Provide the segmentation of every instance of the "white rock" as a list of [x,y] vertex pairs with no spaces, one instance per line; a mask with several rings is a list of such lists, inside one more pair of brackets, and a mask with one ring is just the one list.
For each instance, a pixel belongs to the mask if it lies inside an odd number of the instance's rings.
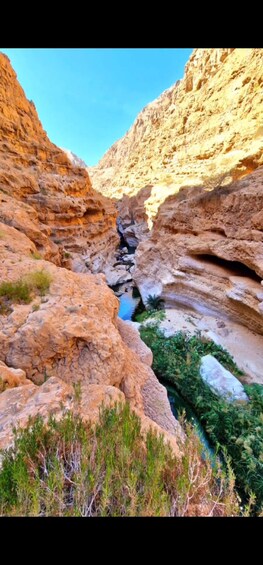
[[209,354],[201,358],[200,374],[202,378],[216,394],[223,396],[229,403],[236,400],[245,401],[249,400],[240,381],[229,371],[224,368],[212,355]]

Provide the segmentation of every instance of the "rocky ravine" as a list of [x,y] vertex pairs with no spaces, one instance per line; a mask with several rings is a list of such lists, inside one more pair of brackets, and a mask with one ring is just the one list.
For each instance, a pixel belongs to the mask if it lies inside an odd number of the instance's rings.
[[178,195],[172,196],[161,206],[150,239],[140,244],[136,252],[136,267],[133,275],[144,300],[150,294],[162,295],[166,299],[166,304],[172,306],[179,303],[187,307],[192,307],[200,312],[232,319],[263,335],[263,211],[263,166],[253,173],[227,187],[222,187],[210,192],[195,189],[180,191]]
[[263,77],[262,69],[263,53],[262,49],[195,49],[185,68],[184,78],[167,90],[158,98],[144,108],[127,134],[112,146],[96,167],[89,169],[94,187],[103,193],[120,199],[124,193],[132,197],[148,184],[150,189],[146,195],[144,206],[150,225],[160,205],[169,195],[174,194],[183,186],[200,186],[210,184],[224,178],[235,180],[251,172],[263,163],[263,106],[262,99]]
[[27,100],[7,57],[0,53],[0,216],[0,220],[18,229],[30,238],[45,259],[50,259],[58,265],[72,266],[73,270],[96,273],[101,271],[110,260],[119,242],[116,230],[116,209],[111,201],[96,193],[92,188],[87,171],[80,167],[74,166],[63,151],[50,142],[39,120],[34,104]]
[[59,418],[64,409],[74,409],[74,394],[73,383],[80,382],[82,387],[81,413],[86,418],[95,418],[102,401],[108,402],[127,399],[140,416],[145,430],[150,425],[163,432],[178,454],[176,435],[181,435],[181,429],[172,414],[165,389],[159,383],[151,369],[152,354],[140,339],[137,330],[117,317],[119,302],[107,285],[103,274],[76,273],[61,266],[70,264],[64,250],[73,254],[73,268],[81,270],[87,260],[91,270],[99,271],[114,252],[118,239],[115,229],[115,210],[111,203],[93,190],[85,170],[72,166],[64,153],[49,141],[39,121],[34,106],[27,101],[7,58],[1,54],[0,59],[1,78],[0,119],[1,140],[0,151],[0,253],[1,267],[0,282],[14,282],[37,271],[43,271],[51,275],[51,285],[45,296],[33,295],[30,303],[9,302],[7,308],[4,295],[0,299],[0,367],[1,389],[6,388],[0,395],[0,448],[11,444],[12,438],[12,427],[17,424],[24,425],[30,415],[55,413]]

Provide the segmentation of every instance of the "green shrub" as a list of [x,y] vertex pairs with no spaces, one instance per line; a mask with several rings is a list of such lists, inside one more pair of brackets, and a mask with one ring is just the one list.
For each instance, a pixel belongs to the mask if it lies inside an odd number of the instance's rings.
[[10,282],[6,281],[1,283],[0,288],[0,296],[12,302],[20,302],[29,303],[31,299],[29,285],[24,280],[20,279],[20,280],[14,282]]
[[52,281],[52,279],[51,275],[47,272],[43,270],[39,270],[41,271],[36,271],[28,274],[25,278],[29,287],[33,290],[38,290],[40,295],[43,296],[49,288]]
[[32,254],[31,252],[31,257],[35,259],[36,260],[41,260],[42,258],[41,254],[38,252],[33,252]]
[[220,467],[214,468],[205,460],[201,458],[202,447],[198,438],[190,425],[186,427],[186,444],[182,459],[175,459],[169,446],[164,443],[163,438],[149,431],[146,438],[142,437],[140,420],[127,403],[110,408],[102,408],[98,425],[91,426],[72,413],[66,413],[58,423],[51,416],[47,426],[40,417],[30,422],[25,430],[16,432],[14,447],[4,452],[0,474],[0,515],[47,516],[181,516],[197,514],[197,507],[203,512],[202,508],[207,505],[206,513],[213,515],[234,515],[240,512],[233,490],[233,480],[231,476],[227,477]]
[[[48,272],[42,270],[30,273],[23,278],[13,282],[5,281],[0,284],[0,315],[8,314],[12,311],[10,307],[10,303],[23,303],[28,304],[32,299],[32,292],[37,293],[43,296],[49,288],[52,278]],[[32,310],[37,309],[37,306]]]
[[201,378],[199,372],[201,357],[209,353],[215,356],[221,364],[237,376],[242,374],[231,357],[221,346],[200,337],[200,334],[192,336],[180,332],[167,339],[157,327],[145,326],[140,328],[141,337],[153,352],[153,368],[157,375],[170,381],[184,398],[193,406],[203,425],[212,443],[225,451],[231,459],[233,469],[236,476],[236,483],[242,497],[247,501],[252,491],[256,497],[256,508],[258,512],[263,503],[263,397],[261,385],[244,386],[250,398],[250,402],[246,404],[229,403],[211,391]]
[[163,300],[160,296],[154,295],[149,295],[146,300],[146,303],[148,310],[160,310],[164,308],[164,298]]
[[148,311],[144,311],[140,313],[135,315],[135,321],[142,323],[143,322],[149,319],[161,321],[165,320],[166,316],[164,310],[152,310]]

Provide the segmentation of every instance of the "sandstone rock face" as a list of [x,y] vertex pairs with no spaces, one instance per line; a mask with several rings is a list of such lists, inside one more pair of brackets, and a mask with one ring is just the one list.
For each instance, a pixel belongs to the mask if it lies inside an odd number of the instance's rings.
[[236,377],[229,371],[224,368],[211,354],[201,357],[200,374],[202,378],[216,394],[224,397],[227,402],[240,401],[246,402],[249,400],[242,385]]
[[94,187],[105,194],[121,198],[124,193],[132,196],[148,184],[152,185],[150,194],[145,201],[144,207],[148,216],[154,217],[160,205],[169,195],[174,194],[183,186],[204,185],[222,180],[226,175],[235,180],[251,172],[263,162],[263,131],[262,127],[263,113],[262,95],[263,79],[262,69],[263,57],[262,49],[195,49],[185,68],[184,78],[143,109],[126,135],[112,146],[96,167],[89,169]]
[[26,427],[29,417],[33,418],[40,414],[46,422],[50,414],[59,420],[66,411],[73,411],[80,414],[84,420],[88,420],[94,422],[98,419],[100,406],[103,400],[105,406],[113,405],[116,402],[123,402],[125,399],[123,393],[114,387],[108,386],[91,385],[82,387],[80,400],[78,402],[74,389],[72,385],[68,385],[59,379],[52,377],[39,387],[32,383],[28,386],[20,386],[17,388],[3,392],[0,396],[0,449],[8,448],[12,445],[13,437],[13,428]]
[[[25,425],[30,415],[55,413],[59,418],[64,409],[73,409],[73,384],[80,382],[83,393],[81,399],[81,413],[88,419],[97,418],[100,403],[127,399],[140,416],[146,427],[152,423],[155,428],[167,432],[166,439],[173,435],[173,445],[181,429],[171,413],[167,396],[162,389],[158,390],[158,382],[149,365],[149,352],[142,355],[137,334],[137,352],[130,347],[134,334],[122,328],[123,338],[118,326],[119,301],[108,287],[104,274],[87,274],[88,270],[95,272],[101,271],[114,255],[118,238],[116,230],[116,212],[114,206],[104,197],[95,193],[85,169],[71,165],[66,155],[49,141],[38,119],[34,105],[27,101],[7,58],[0,54],[1,85],[0,90],[0,254],[1,265],[0,282],[16,283],[39,271],[47,273],[51,279],[50,287],[42,297],[40,290],[31,290],[31,302],[25,303],[19,296],[11,299],[1,285],[0,302],[0,371],[2,388],[17,387],[0,393],[0,447],[10,445],[12,425]],[[145,399],[144,388],[149,380],[156,392],[153,398]],[[162,423],[157,412],[158,393],[162,398],[162,408],[166,415]],[[62,267],[73,267],[78,273]]]
[[151,193],[151,186],[146,186],[135,195],[130,197],[124,194],[124,196],[117,202],[118,216],[117,222],[119,231],[122,235],[126,243],[131,247],[137,247],[138,243],[145,240],[149,235],[148,217],[144,207],[145,202]]
[[1,360],[0,362],[0,392],[2,392],[1,388],[2,389],[17,387],[23,385],[28,385],[32,382],[28,379],[26,379],[26,372],[20,369],[15,369],[11,367],[7,367]]
[[[78,399],[75,391],[72,385],[68,385],[59,379],[52,377],[39,387],[32,383],[28,386],[20,386],[17,388],[3,392],[0,396],[0,449],[7,449],[12,446],[14,437],[13,432],[13,428],[23,428],[27,425],[29,418],[34,418],[40,414],[46,422],[51,414],[58,421],[66,412],[71,411],[81,416],[83,420],[92,423],[98,422],[102,401],[105,407],[112,406],[116,403],[121,403],[125,401],[124,394],[115,387],[111,386],[97,385],[87,385],[82,387],[81,392],[81,397]],[[158,435],[162,434],[166,443],[169,442],[176,456],[181,456],[175,436],[168,432],[166,432],[146,416],[136,409],[135,410],[141,420],[142,431],[145,435],[151,429],[155,430]]]
[[[11,303],[10,310],[0,316],[0,360],[9,367],[22,371],[26,378],[39,385],[51,377],[55,377],[70,385],[79,381],[83,387],[93,385],[112,387],[123,392],[125,397],[142,417],[147,416],[172,434],[180,434],[180,427],[172,415],[167,397],[164,393],[149,365],[150,357],[148,350],[141,344],[138,333],[116,317],[120,303],[113,293],[106,285],[104,275],[91,275],[72,272],[47,261],[32,259],[35,246],[29,239],[14,228],[0,224],[1,281],[14,282],[36,271],[44,271],[49,273],[52,279],[49,290],[45,296],[32,295],[32,301],[28,304]],[[154,389],[154,394],[147,399],[143,389],[149,381]],[[159,405],[166,414],[165,419],[158,413]],[[161,399],[158,406],[158,393]]]
[[[0,220],[18,229],[30,238],[45,259],[49,259],[60,265],[72,266],[77,270],[96,273],[102,270],[118,244],[119,240],[116,231],[116,211],[114,206],[109,200],[98,194],[92,189],[87,171],[83,168],[73,165],[65,153],[50,142],[39,120],[34,104],[27,100],[7,57],[0,53],[0,74],[1,78],[0,97]],[[70,263],[68,255],[73,259]]]
[[192,307],[199,312],[219,314],[223,317],[228,317],[259,333],[263,334],[263,248],[262,219],[263,197],[262,185],[263,179],[263,169],[261,166],[253,173],[227,187],[222,187],[208,192],[201,189],[184,190],[169,198],[161,207],[150,239],[140,244],[136,252],[136,268],[134,272],[134,278],[145,301],[149,294],[162,294],[167,306],[179,304]]

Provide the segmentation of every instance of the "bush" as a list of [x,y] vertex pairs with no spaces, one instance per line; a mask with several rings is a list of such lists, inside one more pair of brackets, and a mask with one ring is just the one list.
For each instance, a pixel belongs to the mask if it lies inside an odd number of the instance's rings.
[[14,447],[3,453],[2,467],[0,471],[0,515],[49,516],[180,516],[200,514],[221,515],[236,515],[239,509],[233,490],[232,476],[227,477],[219,466],[212,468],[208,461],[201,458],[202,445],[190,425],[186,427],[186,441],[183,459],[175,459],[169,446],[153,432],[148,432],[146,438],[142,437],[140,420],[127,404],[102,409],[98,425],[92,426],[83,422],[80,417],[67,412],[58,423],[51,416],[46,426],[40,416],[24,430],[16,431]]
[[146,303],[148,310],[160,310],[164,308],[164,298],[163,300],[160,296],[154,295],[149,295],[146,300]]
[[28,304],[32,299],[31,292],[37,293],[43,296],[49,288],[52,278],[47,271],[42,270],[30,273],[25,277],[14,282],[5,281],[0,284],[0,314],[8,314],[12,311],[10,308],[10,303],[23,303]]
[[166,320],[165,319],[166,316],[164,311],[162,310],[152,310],[150,311],[144,311],[140,313],[135,315],[135,321],[142,323],[143,322],[149,319],[155,321],[155,320],[160,321]]
[[51,275],[47,272],[43,270],[39,270],[41,271],[36,271],[28,274],[25,279],[27,283],[32,290],[38,290],[40,295],[43,296],[49,288],[52,281],[52,279]]
[[247,404],[229,403],[214,393],[203,381],[200,376],[199,371],[201,357],[209,353],[215,356],[221,364],[237,376],[242,374],[229,354],[221,347],[208,340],[201,338],[199,334],[191,337],[181,331],[167,339],[157,327],[146,326],[140,328],[141,337],[153,352],[153,368],[157,375],[170,381],[184,398],[192,405],[200,419],[212,443],[226,452],[227,456],[231,458],[232,465],[236,478],[237,489],[242,497],[247,501],[252,491],[256,497],[255,509],[258,513],[263,504],[263,440],[262,425],[263,403],[263,387],[259,385],[244,386],[251,401]]
[[28,284],[23,280],[21,279],[15,282],[10,282],[6,281],[0,284],[0,296],[12,302],[20,302],[29,303],[31,299],[30,294],[30,290]]

